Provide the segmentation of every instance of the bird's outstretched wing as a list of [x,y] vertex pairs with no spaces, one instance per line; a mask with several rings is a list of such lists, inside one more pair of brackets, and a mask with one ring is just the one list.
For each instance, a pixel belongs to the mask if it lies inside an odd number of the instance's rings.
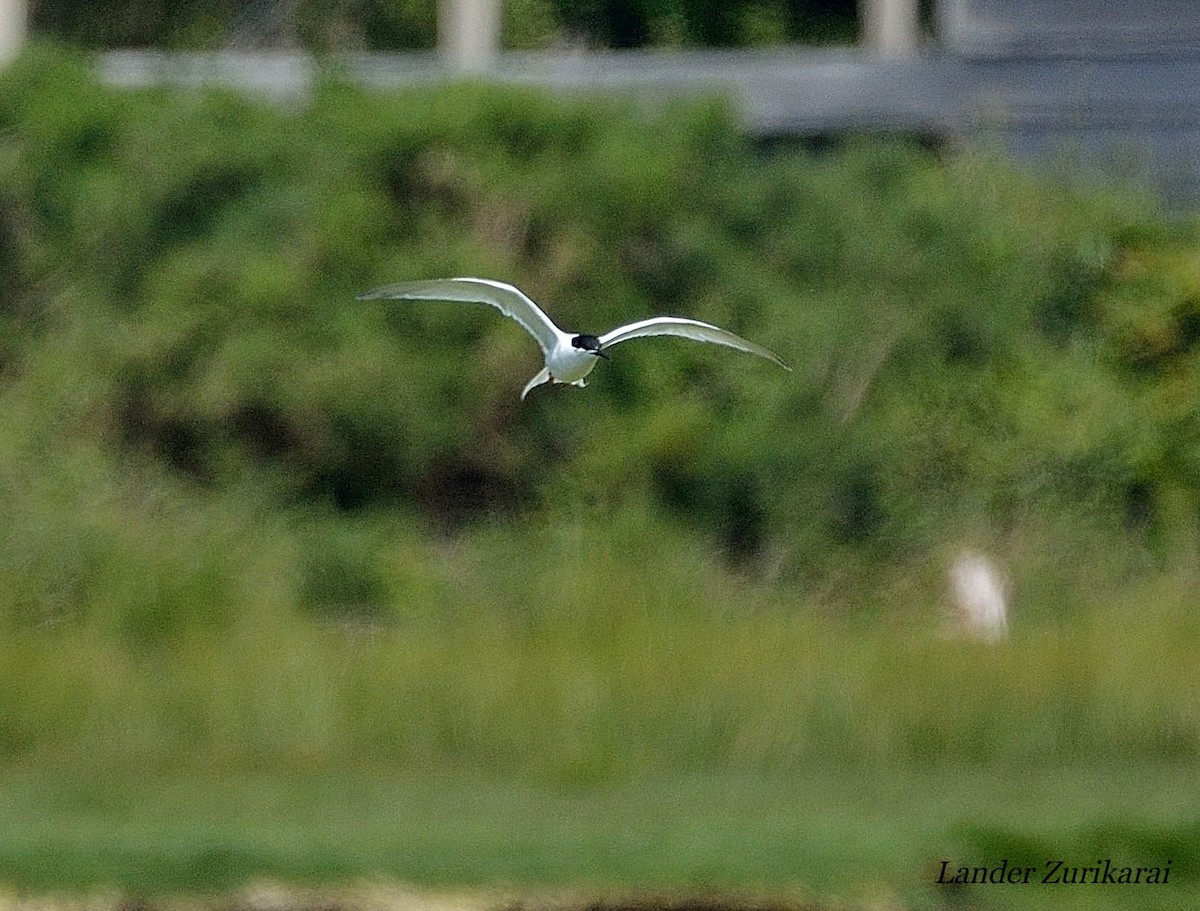
[[792,370],[779,357],[767,349],[724,329],[702,322],[683,318],[662,316],[647,319],[616,328],[599,337],[602,349],[634,338],[666,335],[679,337],[726,346],[771,360],[786,370]]
[[533,336],[547,356],[552,351],[563,334],[549,318],[529,297],[512,285],[494,280],[477,278],[452,278],[405,282],[386,286],[358,295],[358,300],[397,299],[422,300],[437,300],[490,305],[517,322]]

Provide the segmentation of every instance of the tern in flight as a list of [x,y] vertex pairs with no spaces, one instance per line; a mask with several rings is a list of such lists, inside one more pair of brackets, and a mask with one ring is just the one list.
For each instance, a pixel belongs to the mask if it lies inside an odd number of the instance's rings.
[[666,316],[652,317],[615,328],[600,336],[564,332],[525,294],[511,284],[483,278],[455,278],[406,282],[383,287],[358,295],[359,300],[397,299],[416,300],[436,300],[490,305],[517,322],[537,341],[545,357],[545,366],[527,384],[521,394],[522,401],[535,386],[549,382],[585,387],[584,380],[600,358],[608,359],[607,348],[634,338],[653,336],[674,336],[726,346],[771,360],[786,370],[791,369],[771,351],[719,327],[691,319]]

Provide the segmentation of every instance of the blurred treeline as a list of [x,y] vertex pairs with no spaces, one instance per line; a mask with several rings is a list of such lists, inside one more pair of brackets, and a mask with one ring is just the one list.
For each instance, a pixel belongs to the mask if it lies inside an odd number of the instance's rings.
[[[33,28],[51,36],[91,47],[155,46],[181,48],[211,48],[225,46],[300,46],[319,51],[374,50],[432,48],[436,42],[437,0],[206,0],[202,2],[166,3],[159,0],[30,0]],[[504,0],[503,45],[516,50],[568,45],[615,47],[661,46],[672,47],[748,46],[794,41],[820,43],[853,41],[856,29],[855,0],[741,0],[713,3],[702,0]]]
[[[331,83],[294,111],[217,93],[113,92],[59,52],[33,49],[0,82],[0,756],[69,750],[92,757],[152,749],[171,755],[463,756],[504,764],[611,761],[610,737],[631,736],[654,762],[786,764],[834,749],[837,758],[1055,758],[1115,749],[1171,756],[1196,750],[1200,727],[1183,656],[1173,677],[1145,673],[1157,656],[1196,643],[1189,613],[1200,499],[1200,255],[1191,228],[1159,222],[1148,203],[1022,177],[998,162],[873,140],[820,151],[755,147],[718,103],[657,107],[466,85],[378,95]],[[565,325],[591,332],[653,312],[710,319],[776,349],[796,372],[725,350],[665,339],[621,346],[581,389],[545,387],[517,401],[540,356],[522,330],[485,308],[354,301],[354,294],[382,282],[462,273],[511,279]],[[999,556],[1017,594],[1019,648],[989,662],[930,641],[928,619],[943,599],[945,558],[965,544]],[[839,634],[819,625],[842,613],[875,621]],[[888,638],[897,624],[922,630],[906,648]]]

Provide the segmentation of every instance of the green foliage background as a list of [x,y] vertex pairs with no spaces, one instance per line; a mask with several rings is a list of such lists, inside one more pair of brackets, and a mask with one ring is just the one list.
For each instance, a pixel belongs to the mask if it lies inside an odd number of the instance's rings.
[[[43,34],[88,47],[154,46],[190,49],[229,45],[300,46],[317,51],[431,49],[436,43],[437,0],[210,0],[200,3],[163,3],[157,0],[33,0],[30,13],[33,27]],[[727,0],[718,4],[694,0],[503,0],[502,43],[509,49],[532,49],[567,44],[612,47],[697,47],[765,45],[793,41],[813,43],[852,42],[856,31],[855,0]]]
[[[938,155],[900,142],[860,141],[828,152],[756,149],[718,102],[659,108],[467,84],[381,96],[330,83],[290,112],[218,93],[112,92],[56,50],[35,49],[0,77],[0,758],[103,769],[152,764],[457,766],[585,784],[655,769],[796,769],[806,765],[993,764],[1194,759],[1200,741],[1200,698],[1188,667],[1199,637],[1195,612],[1200,263],[1192,227],[1161,222],[1144,201],[1037,181],[974,155]],[[779,351],[795,373],[725,351],[670,341],[621,347],[582,390],[546,387],[518,402],[538,354],[519,328],[483,308],[355,302],[354,294],[384,281],[474,273],[515,281],[567,326],[593,331],[649,313],[678,313],[724,324]],[[991,649],[938,638],[946,561],[961,546],[983,547],[1007,568],[1015,597],[1014,641]]]

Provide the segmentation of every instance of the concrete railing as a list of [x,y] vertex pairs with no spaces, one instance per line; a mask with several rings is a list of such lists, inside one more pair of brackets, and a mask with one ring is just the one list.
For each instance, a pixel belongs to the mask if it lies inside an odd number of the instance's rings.
[[7,65],[19,52],[25,41],[27,30],[27,0],[0,0],[0,67]]
[[[100,74],[108,83],[132,87],[163,83],[185,86],[221,85],[295,101],[307,96],[322,73],[383,90],[452,79],[466,72],[485,72],[489,79],[569,92],[630,92],[653,98],[703,93],[728,95],[747,129],[761,136],[830,136],[853,132],[897,132],[1005,149],[1018,157],[1155,187],[1170,207],[1193,208],[1200,201],[1200,0],[1147,0],[1146,5],[1111,4],[1104,0],[939,0],[942,42],[919,45],[915,0],[863,0],[864,44],[837,48],[788,47],[739,50],[498,52],[500,0],[442,0],[441,47],[438,52],[315,57],[299,51],[178,53],[116,50],[99,57]],[[24,0],[0,0],[8,39],[0,44],[11,56],[24,33]],[[1065,17],[1066,4],[1076,13],[1091,7],[1098,15]],[[1050,31],[1060,34],[1062,45],[1043,45]]]
[[[438,34],[439,54],[448,68],[461,72],[485,72],[492,68],[500,54],[503,0],[438,0]],[[891,57],[907,55],[916,51],[919,31],[918,0],[861,0],[864,44],[876,54]],[[5,65],[18,54],[26,38],[28,10],[27,0],[0,0],[0,66]]]

